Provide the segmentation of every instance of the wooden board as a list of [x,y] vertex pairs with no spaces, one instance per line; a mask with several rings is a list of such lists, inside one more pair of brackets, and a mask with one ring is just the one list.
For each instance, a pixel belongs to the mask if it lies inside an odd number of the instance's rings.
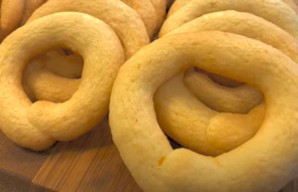
[[[126,192],[140,192],[142,191],[136,184],[121,160],[117,150],[113,145],[107,119],[101,125],[97,127],[89,133],[74,141],[66,143],[58,143],[49,150],[41,153],[38,153],[23,149],[15,145],[0,133],[0,192],[19,192],[23,191],[30,192],[30,191],[39,192],[57,191],[66,192]],[[298,192],[298,179],[286,186],[281,192]]]

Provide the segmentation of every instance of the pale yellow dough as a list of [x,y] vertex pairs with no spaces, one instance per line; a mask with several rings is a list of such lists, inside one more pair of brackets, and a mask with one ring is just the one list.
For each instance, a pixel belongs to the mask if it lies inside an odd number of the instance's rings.
[[[199,191],[210,192],[229,192],[233,191],[250,192],[277,192],[297,175],[298,167],[298,114],[297,110],[298,80],[298,71],[297,64],[284,54],[273,47],[256,40],[234,34],[219,32],[202,32],[191,34],[178,34],[159,39],[142,49],[123,65],[118,74],[113,88],[110,105],[110,122],[113,140],[117,147],[123,160],[138,184],[144,191],[165,192],[195,192]],[[255,136],[234,150],[216,157],[205,156],[184,148],[173,150],[167,138],[159,126],[154,109],[153,98],[154,94],[159,87],[173,76],[190,67],[191,64],[214,73],[220,73],[233,79],[254,85],[264,93],[266,113],[265,118],[259,130]]]
[[[163,130],[179,143],[188,148],[201,153],[209,155],[217,155],[231,150],[244,143],[252,137],[257,131],[262,122],[264,115],[264,111],[263,107],[254,108],[261,103],[263,98],[262,94],[253,87],[245,84],[235,88],[230,88],[218,85],[204,75],[193,71],[185,72],[184,84],[177,79],[171,80],[159,89],[155,97],[157,117]],[[222,11],[213,13],[207,14],[188,23],[168,34],[168,36],[174,35],[178,33],[187,33],[213,30],[217,30],[239,34],[251,38],[259,40],[269,45],[278,49],[288,56],[297,63],[298,61],[298,48],[297,41],[286,32],[269,22],[261,18],[248,13],[232,11]],[[187,86],[193,94],[188,91]],[[182,76],[179,80],[183,81]],[[241,62],[236,65],[242,65]]]
[[[3,94],[0,97],[0,105],[3,110],[0,111],[0,119],[1,129],[4,134],[19,145],[34,150],[42,150],[51,146],[56,140],[65,141],[74,139],[87,132],[102,120],[107,115],[110,96],[113,83],[117,73],[125,58],[123,48],[119,39],[111,27],[100,20],[89,15],[80,13],[71,13],[66,12],[49,15],[31,22],[20,28],[14,32],[4,40],[0,47],[0,90]],[[22,76],[27,63],[33,58],[59,45],[68,48],[81,55],[84,60],[84,66],[81,83],[78,89],[70,99],[62,103],[54,103],[47,101],[38,101],[32,104],[22,89]]]

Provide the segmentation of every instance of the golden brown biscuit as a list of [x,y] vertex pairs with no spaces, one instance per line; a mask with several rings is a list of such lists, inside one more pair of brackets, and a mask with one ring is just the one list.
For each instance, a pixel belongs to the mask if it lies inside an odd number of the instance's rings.
[[[110,26],[98,19],[83,13],[64,12],[50,15],[31,22],[20,28],[14,32],[4,40],[0,47],[0,91],[5,94],[1,94],[0,105],[5,110],[1,110],[0,115],[0,119],[1,129],[5,135],[21,146],[35,150],[42,150],[47,148],[52,145],[55,140],[64,141],[74,139],[85,133],[91,129],[104,118],[108,111],[109,100],[113,83],[119,68],[123,63],[125,58],[123,49],[120,40]],[[65,47],[80,54],[83,58],[85,63],[83,71],[82,78],[79,88],[70,99],[63,103],[54,103],[47,101],[38,101],[32,104],[22,89],[22,76],[27,63],[36,56],[41,54],[59,45]]]
[[[298,142],[296,138],[298,131],[297,97],[298,93],[298,69],[295,63],[280,51],[259,41],[238,35],[220,32],[202,32],[194,34],[178,34],[159,39],[142,49],[121,67],[115,82],[112,93],[110,107],[110,122],[113,140],[117,147],[123,160],[138,184],[145,191],[166,192],[185,191],[224,192],[233,191],[250,192],[254,191],[267,192],[277,191],[295,177],[298,169]],[[191,64],[214,73],[221,73],[233,79],[257,86],[264,93],[265,99],[266,117],[256,135],[247,142],[232,151],[216,157],[204,156],[184,148],[173,149],[157,122],[153,104],[153,96],[157,89],[171,77],[190,67]]]
[[[233,88],[229,88],[221,86],[194,71],[185,73],[184,83],[171,80],[159,89],[155,97],[157,116],[163,130],[179,143],[195,151],[209,155],[216,155],[231,150],[247,141],[255,134],[264,117],[264,109],[259,107],[257,110],[253,110],[256,106],[262,102],[262,94],[253,87],[246,85]],[[261,18],[248,13],[232,11],[223,11],[207,14],[184,25],[171,33],[167,34],[170,36],[179,33],[185,33],[215,30],[219,30],[238,34],[261,41],[280,50],[294,61],[298,63],[298,46],[296,40],[287,33],[273,24]],[[193,94],[190,93],[185,86],[189,87]],[[220,112],[231,112],[231,114],[227,113],[217,113]],[[236,24],[241,22],[241,26]],[[242,62],[237,65],[242,65]]]

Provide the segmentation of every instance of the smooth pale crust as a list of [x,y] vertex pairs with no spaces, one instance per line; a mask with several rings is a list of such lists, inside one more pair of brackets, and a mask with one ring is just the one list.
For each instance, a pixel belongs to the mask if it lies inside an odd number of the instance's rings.
[[26,3],[25,9],[22,19],[22,24],[24,24],[35,10],[41,6],[42,4],[46,2],[46,0],[27,0],[25,1]]
[[1,41],[9,34],[18,27],[22,19],[23,14],[26,2],[23,0],[2,0],[0,3],[1,3],[1,7],[0,26],[0,41]]
[[143,21],[140,17],[138,13],[124,3],[118,0],[75,0],[77,1],[69,0],[50,0],[44,4],[37,10],[35,11],[29,19],[28,22],[49,14],[68,11],[75,12],[79,12],[86,13],[95,17],[105,22],[111,26],[119,37],[124,48],[127,59],[131,56],[142,47],[148,44],[150,41]]
[[[297,41],[284,31],[273,24],[261,18],[248,13],[238,12],[229,10],[231,11],[223,11],[211,13],[195,19],[185,24],[184,25],[168,34],[169,35],[180,33],[195,32],[216,30],[234,33],[242,35],[259,40],[280,50],[291,58],[298,64],[298,48]],[[204,84],[195,81],[195,74],[191,73],[192,77],[188,77],[188,81],[185,82],[188,88],[190,88],[192,92],[208,106],[219,111],[234,112],[246,113],[259,103],[260,103],[262,98],[257,90],[252,89],[248,87],[250,93],[245,96],[247,97],[239,97],[243,91],[243,87],[233,88],[233,92],[227,92],[227,88],[215,84],[211,81],[205,81]],[[198,81],[205,80],[198,77]],[[198,86],[203,86],[198,90]]]
[[55,102],[63,102],[71,98],[72,94],[79,88],[80,79],[68,79],[71,78],[77,78],[81,76],[83,65],[83,59],[78,55],[71,55],[67,56],[61,53],[56,50],[54,50],[36,58],[28,64],[28,66],[25,71],[23,82],[23,86],[26,93],[30,99],[34,101],[39,100],[45,100]]
[[183,74],[180,74],[169,81],[159,88],[155,95],[154,100],[156,115],[159,123],[164,132],[180,144],[185,147],[201,154],[215,156],[231,150],[242,144],[254,136],[260,125],[264,117],[264,110],[261,106],[259,110],[253,110],[248,114],[220,113],[211,109],[205,105],[192,94],[183,83]]
[[[4,108],[0,113],[1,131],[16,143],[24,147],[34,150],[42,150],[51,146],[55,140],[69,140],[74,139],[85,133],[91,129],[104,118],[108,111],[109,100],[113,83],[120,66],[123,64],[125,58],[123,49],[117,36],[111,27],[103,22],[89,15],[80,13],[68,13],[66,12],[49,15],[25,25],[14,32],[3,41],[0,48],[0,89],[3,93],[0,97],[0,106]],[[81,55],[84,59],[84,66],[81,83],[78,89],[70,99],[63,103],[56,104],[48,101],[38,101],[32,104],[22,89],[22,78],[26,65],[33,58],[59,45],[68,48]]]
[[155,35],[158,29],[159,21],[159,16],[157,12],[158,10],[155,9],[150,0],[120,0],[122,1],[132,8],[136,10],[136,11],[140,16],[144,22],[145,25],[149,36],[151,38]]
[[298,37],[298,18],[295,12],[291,9],[289,5],[280,0],[251,0],[247,1],[231,0],[224,1],[220,0],[193,0],[182,7],[171,16],[167,18],[162,27],[159,35],[162,36],[190,21],[205,14],[219,11],[232,10],[243,12],[248,12],[255,15],[263,18],[275,24],[290,34],[297,39]]
[[[120,69],[113,88],[110,105],[110,122],[113,139],[123,160],[139,185],[144,191],[169,192],[181,191],[228,192],[232,191],[251,192],[272,192],[280,189],[296,176],[298,169],[298,126],[297,100],[298,90],[298,71],[296,63],[276,49],[261,42],[238,35],[220,32],[203,32],[195,34],[178,34],[159,39],[139,51]],[[247,142],[232,151],[214,158],[201,155],[184,148],[173,150],[169,142],[159,126],[154,109],[153,96],[157,89],[171,77],[187,68],[191,67],[191,63],[196,66],[214,73],[221,73],[228,77],[254,85],[264,92],[266,115],[261,127],[255,136]]]

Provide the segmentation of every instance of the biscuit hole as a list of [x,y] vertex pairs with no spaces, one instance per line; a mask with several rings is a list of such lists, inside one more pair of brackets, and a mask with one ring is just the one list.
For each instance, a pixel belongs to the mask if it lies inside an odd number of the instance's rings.
[[[55,48],[46,52],[31,59],[28,63],[24,71],[22,83],[25,92],[31,101],[34,102],[40,100],[46,100],[54,102],[63,102],[69,99],[72,95],[78,88],[79,79],[81,78],[83,67],[84,61],[82,57],[75,52],[68,49],[60,48]],[[76,84],[71,83],[68,79],[73,79],[78,80]],[[65,79],[65,83],[60,83],[60,78]],[[69,94],[65,95],[65,89],[69,90]]]

